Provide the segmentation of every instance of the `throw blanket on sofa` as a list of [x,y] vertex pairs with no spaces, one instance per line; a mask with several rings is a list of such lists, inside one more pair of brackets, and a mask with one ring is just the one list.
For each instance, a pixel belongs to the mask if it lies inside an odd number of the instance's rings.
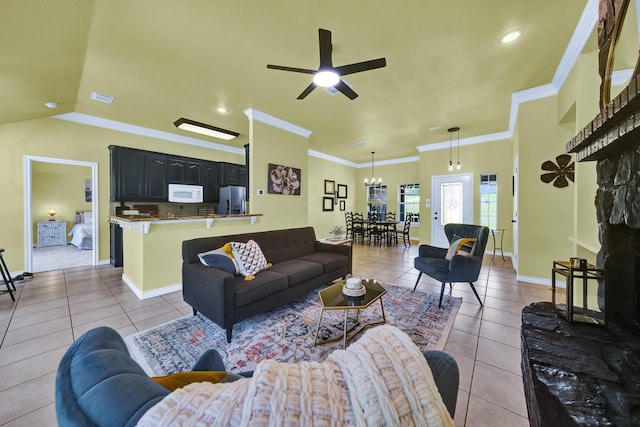
[[349,425],[364,426],[453,426],[453,422],[437,390],[430,368],[420,351],[405,333],[394,327],[385,325],[371,329],[359,340],[344,350],[337,350],[323,362],[304,362],[297,364],[289,364],[266,360],[258,365],[252,378],[229,383],[194,383],[171,393],[146,413],[139,422],[138,426],[201,426],[205,425],[246,426],[266,425],[275,426]]

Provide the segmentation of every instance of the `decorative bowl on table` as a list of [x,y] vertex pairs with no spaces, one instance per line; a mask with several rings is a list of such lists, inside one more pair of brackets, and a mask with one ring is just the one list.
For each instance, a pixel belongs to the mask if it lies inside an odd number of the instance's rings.
[[342,291],[345,296],[352,297],[360,297],[366,295],[366,289],[363,285],[361,279],[357,278],[348,278],[343,286],[343,290]]

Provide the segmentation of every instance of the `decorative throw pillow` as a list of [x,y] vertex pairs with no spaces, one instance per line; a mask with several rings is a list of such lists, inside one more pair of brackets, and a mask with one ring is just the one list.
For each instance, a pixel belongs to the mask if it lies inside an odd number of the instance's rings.
[[473,256],[475,250],[475,246],[477,239],[473,238],[462,238],[458,235],[454,235],[450,246],[445,257],[446,260],[451,260],[454,255],[469,256]]
[[197,254],[202,264],[209,267],[214,267],[228,272],[234,275],[240,274],[240,269],[238,264],[234,258],[231,246],[231,243],[227,243],[223,247],[210,251]]
[[180,372],[161,377],[151,377],[151,379],[170,391],[173,391],[195,382],[206,382],[213,383],[226,382],[222,380],[227,376],[227,372],[208,371],[192,371],[190,372]]
[[234,257],[237,261],[240,268],[240,274],[244,275],[246,281],[253,280],[255,275],[259,272],[267,269],[271,267],[271,265],[266,259],[258,244],[254,240],[250,240],[246,243],[238,242],[231,242],[231,245]]

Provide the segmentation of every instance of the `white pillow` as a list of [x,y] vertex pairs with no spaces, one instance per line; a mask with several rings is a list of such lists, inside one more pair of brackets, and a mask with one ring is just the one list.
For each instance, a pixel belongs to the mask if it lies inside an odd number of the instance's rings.
[[87,224],[91,224],[92,222],[92,211],[85,211],[83,214],[83,223]]
[[252,280],[257,273],[267,269],[271,266],[266,259],[258,244],[254,240],[250,240],[246,243],[238,242],[231,242],[234,259],[237,261],[240,268],[240,274],[244,276],[246,280]]

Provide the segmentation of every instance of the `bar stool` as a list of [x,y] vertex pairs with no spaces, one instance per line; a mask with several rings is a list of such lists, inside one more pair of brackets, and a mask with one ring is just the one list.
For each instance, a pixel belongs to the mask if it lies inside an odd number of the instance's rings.
[[4,249],[0,249],[0,272],[7,288],[7,290],[0,291],[0,295],[7,293],[9,293],[13,302],[15,298],[13,294],[16,290],[14,282],[4,260],[3,255]]

